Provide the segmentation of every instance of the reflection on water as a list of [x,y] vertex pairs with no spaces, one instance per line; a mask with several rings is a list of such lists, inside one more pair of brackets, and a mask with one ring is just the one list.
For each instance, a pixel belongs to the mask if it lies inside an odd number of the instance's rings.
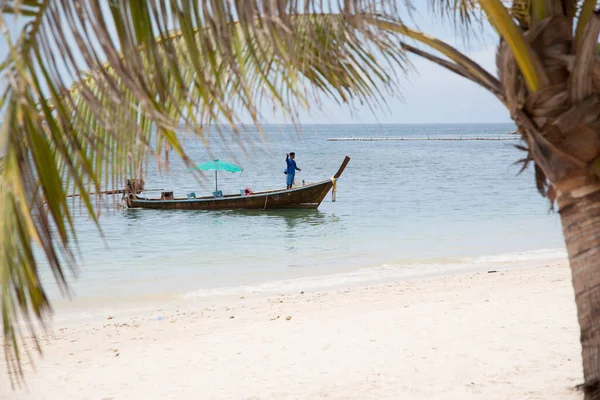
[[144,216],[143,211],[145,210],[141,209],[137,209],[133,208],[135,209],[125,209],[119,214],[124,218],[130,220],[131,224],[135,224],[137,221],[141,220]]

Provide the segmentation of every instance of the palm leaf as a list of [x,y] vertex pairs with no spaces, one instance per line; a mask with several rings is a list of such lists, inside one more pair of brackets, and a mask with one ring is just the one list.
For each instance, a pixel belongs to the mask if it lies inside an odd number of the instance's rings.
[[576,28],[575,43],[576,47],[582,39],[585,32],[587,26],[592,19],[597,5],[597,0],[583,0]]
[[433,13],[439,15],[443,18],[451,20],[456,26],[461,26],[468,29],[473,22],[481,22],[485,16],[482,12],[477,0],[429,0],[429,6]]
[[[471,24],[488,21],[487,16],[478,0],[429,0],[429,6],[433,13],[451,21],[457,26],[463,29],[469,34],[473,34]],[[501,3],[520,24],[522,26],[528,26],[531,15],[532,0],[502,0]]]
[[402,48],[392,33],[363,22],[368,16],[379,15],[395,21],[398,17],[393,1],[348,0],[339,8],[337,2],[309,1],[302,2],[210,0],[185,2],[123,1],[14,0],[3,3],[0,26],[22,17],[27,26],[15,40],[7,36],[9,56],[2,64],[2,78],[9,83],[2,94],[4,113],[0,143],[4,143],[0,174],[0,281],[5,348],[10,370],[21,371],[19,347],[22,342],[18,319],[29,321],[30,334],[36,336],[32,316],[40,320],[51,310],[37,272],[41,261],[49,264],[61,288],[68,290],[64,269],[76,267],[76,235],[67,194],[77,192],[92,219],[97,221],[101,202],[94,202],[90,192],[119,188],[126,177],[140,177],[147,167],[147,156],[156,156],[160,166],[167,165],[164,155],[169,148],[191,165],[177,132],[181,121],[203,138],[205,127],[225,122],[235,128],[239,112],[246,112],[260,125],[265,104],[280,110],[294,123],[296,106],[309,107],[314,97],[325,95],[344,103],[361,102],[374,106],[383,103],[383,87],[396,90],[397,76],[392,71],[405,67]]
[[[408,27],[398,21],[389,20],[379,17],[368,21],[376,26],[389,31],[394,32],[416,41],[442,54],[456,64],[459,69],[464,69],[469,74],[460,74],[490,89],[496,94],[500,94],[500,82],[481,66],[455,48],[440,40]],[[455,67],[452,72],[457,72]],[[405,50],[408,47],[404,46]],[[447,67],[447,64],[442,65]]]

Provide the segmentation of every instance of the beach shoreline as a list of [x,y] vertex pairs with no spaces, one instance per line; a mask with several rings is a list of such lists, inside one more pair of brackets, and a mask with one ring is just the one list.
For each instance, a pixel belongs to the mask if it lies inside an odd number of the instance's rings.
[[372,285],[364,283],[341,288],[221,298],[193,297],[172,299],[163,306],[149,305],[145,308],[100,311],[96,317],[79,320],[61,319],[59,310],[52,326],[52,333],[42,340],[44,359],[36,358],[36,371],[25,365],[27,387],[11,391],[6,372],[0,374],[1,397],[9,399],[224,399],[310,399],[317,398],[378,399],[421,398],[452,399],[497,399],[516,398],[539,399],[576,399],[582,396],[571,388],[582,381],[579,336],[569,268],[564,260],[550,263],[533,260],[519,265],[482,265],[479,271],[464,271],[448,275],[403,279]]
[[[317,275],[313,269],[307,275],[271,280],[265,277],[250,284],[235,283],[230,286],[214,287],[203,287],[192,290],[177,290],[177,285],[171,285],[168,290],[155,293],[137,293],[133,291],[126,297],[110,295],[110,288],[105,297],[87,297],[74,293],[70,298],[62,297],[52,299],[55,311],[53,318],[54,323],[74,325],[102,320],[109,316],[137,317],[143,315],[153,315],[156,310],[173,310],[197,302],[227,304],[241,297],[263,299],[273,296],[292,295],[300,293],[327,292],[366,287],[393,284],[406,281],[411,281],[482,272],[527,268],[547,265],[568,263],[564,249],[542,249],[540,250],[471,257],[458,257],[412,260],[401,260],[395,264],[370,265],[360,268],[351,268],[333,273],[325,269]],[[196,279],[201,286],[205,283],[200,279]]]

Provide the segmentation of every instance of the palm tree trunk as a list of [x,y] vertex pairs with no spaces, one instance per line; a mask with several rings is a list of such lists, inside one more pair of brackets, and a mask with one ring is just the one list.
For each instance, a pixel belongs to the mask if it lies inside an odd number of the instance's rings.
[[579,199],[575,202],[561,209],[560,214],[572,272],[573,285],[575,293],[578,316],[580,326],[584,377],[583,389],[585,393],[585,400],[600,399],[600,192],[596,192]]

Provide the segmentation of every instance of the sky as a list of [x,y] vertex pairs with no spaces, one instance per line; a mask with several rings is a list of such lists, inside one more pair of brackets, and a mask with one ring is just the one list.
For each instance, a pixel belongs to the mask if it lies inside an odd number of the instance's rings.
[[[386,107],[371,111],[367,106],[352,110],[346,105],[338,105],[332,100],[323,100],[324,110],[318,115],[302,112],[300,118],[303,123],[383,123],[387,124],[398,123],[479,123],[512,122],[507,109],[492,95],[481,87],[430,62],[416,57],[411,57],[412,67],[409,76],[403,77],[403,91],[395,95],[386,96]],[[491,45],[467,54],[495,75],[495,46]]]
[[[325,111],[320,115],[301,113],[301,122],[324,123],[482,123],[511,122],[508,110],[491,94],[479,86],[435,64],[416,56],[411,56],[411,70],[408,76],[402,77],[402,92],[386,97],[387,109],[379,109],[373,112],[366,107],[353,110],[344,105],[337,105],[333,100],[323,100]],[[418,6],[413,21],[407,20],[407,25],[417,28],[423,32],[440,39],[458,48],[496,76],[495,54],[498,38],[491,29],[485,29],[478,39],[472,40],[467,45],[461,36],[452,29],[451,24],[433,16],[425,6]]]
[[[401,75],[401,92],[385,96],[386,107],[372,110],[365,106],[352,108],[347,105],[338,105],[334,100],[323,98],[321,110],[313,108],[310,112],[300,111],[300,123],[382,123],[386,124],[399,123],[477,123],[510,122],[509,114],[505,107],[493,96],[481,87],[426,60],[415,57],[410,57],[412,64],[408,75]],[[418,6],[413,16],[414,20],[407,20],[408,24],[416,27],[422,31],[456,46],[492,73],[496,75],[495,54],[497,38],[490,29],[486,30],[480,39],[474,40],[467,47],[459,35],[455,34],[448,23],[442,23],[438,18],[434,18],[425,6]],[[264,110],[263,116],[268,124],[276,121],[272,111]],[[7,50],[5,42],[0,39],[0,58],[4,58]]]

